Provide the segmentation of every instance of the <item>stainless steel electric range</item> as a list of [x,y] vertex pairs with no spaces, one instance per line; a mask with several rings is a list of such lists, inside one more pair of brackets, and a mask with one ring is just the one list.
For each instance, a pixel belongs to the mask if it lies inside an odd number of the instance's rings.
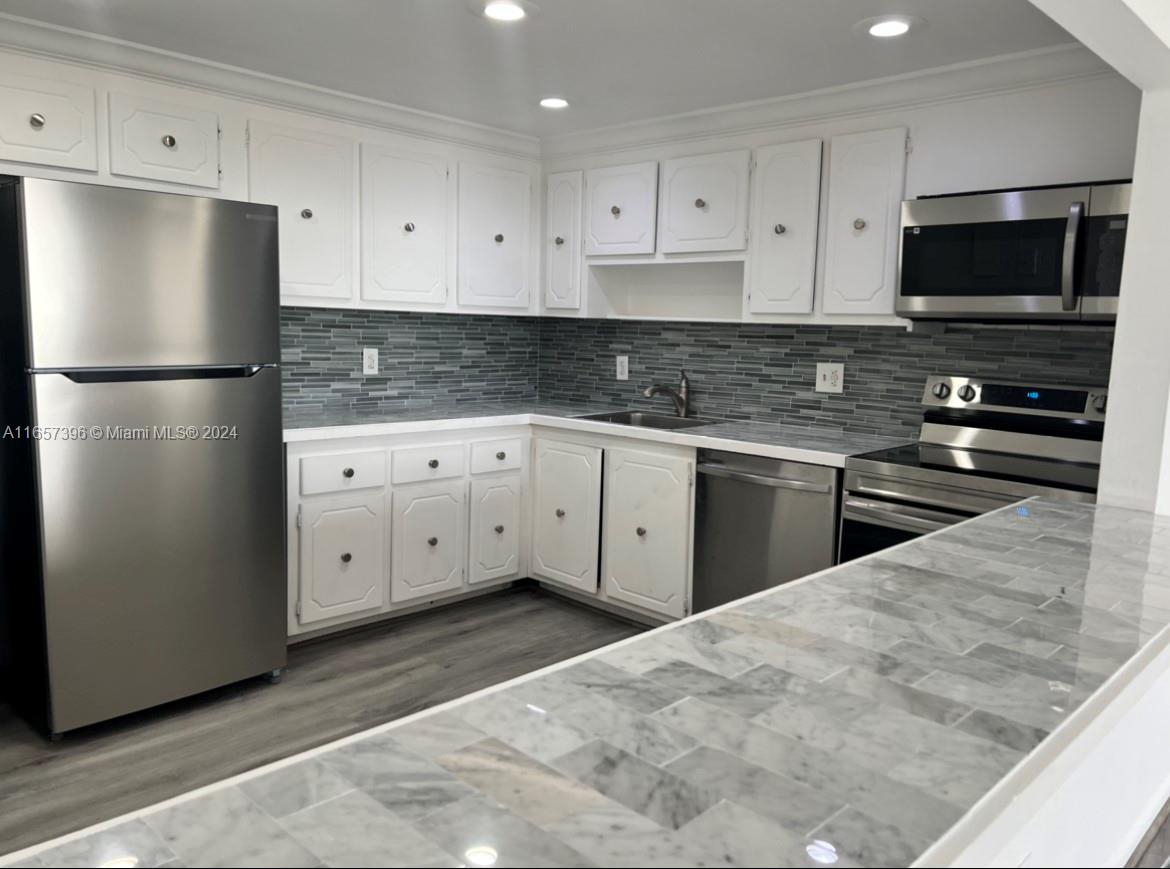
[[848,458],[845,463],[838,560],[848,561],[1034,495],[1084,502],[1095,501],[1107,397],[1105,387],[1053,386],[954,376],[931,376],[926,381],[923,400],[924,412],[918,443]]

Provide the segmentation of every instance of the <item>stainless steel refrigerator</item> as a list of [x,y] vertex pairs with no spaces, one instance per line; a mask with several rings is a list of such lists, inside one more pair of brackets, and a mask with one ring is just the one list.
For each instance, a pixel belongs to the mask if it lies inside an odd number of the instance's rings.
[[285,662],[285,566],[278,304],[277,216],[272,206],[74,183],[0,176],[0,354],[3,382],[0,394],[2,556],[9,693],[16,704],[47,731],[56,734],[260,674],[279,673]]

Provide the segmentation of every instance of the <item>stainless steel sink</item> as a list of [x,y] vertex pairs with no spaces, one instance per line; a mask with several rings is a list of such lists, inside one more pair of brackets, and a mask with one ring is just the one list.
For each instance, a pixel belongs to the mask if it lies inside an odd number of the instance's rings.
[[584,415],[576,418],[631,426],[669,430],[686,429],[710,424],[709,420],[689,418],[627,410]]

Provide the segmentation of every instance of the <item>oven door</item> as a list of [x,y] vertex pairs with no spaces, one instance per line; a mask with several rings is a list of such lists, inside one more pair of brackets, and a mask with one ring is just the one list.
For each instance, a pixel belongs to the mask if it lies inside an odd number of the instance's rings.
[[934,531],[941,530],[979,514],[934,509],[868,497],[862,497],[846,492],[842,502],[841,526],[838,563],[846,562],[888,548]]
[[1078,248],[1090,195],[1089,186],[911,200],[903,203],[897,314],[911,318],[1079,320],[1080,316]]
[[1095,185],[1091,190],[1085,233],[1081,285],[1081,306],[1083,319],[1093,321],[1112,321],[1116,319],[1129,210],[1131,184]]

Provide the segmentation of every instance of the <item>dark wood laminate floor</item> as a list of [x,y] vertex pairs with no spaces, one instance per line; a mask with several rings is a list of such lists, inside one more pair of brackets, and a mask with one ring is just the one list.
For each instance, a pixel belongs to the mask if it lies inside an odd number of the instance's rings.
[[0,854],[51,838],[454,698],[638,633],[642,628],[529,587],[509,590],[290,649],[288,672],[277,686],[256,679],[67,735],[61,743],[49,743],[0,705]]

